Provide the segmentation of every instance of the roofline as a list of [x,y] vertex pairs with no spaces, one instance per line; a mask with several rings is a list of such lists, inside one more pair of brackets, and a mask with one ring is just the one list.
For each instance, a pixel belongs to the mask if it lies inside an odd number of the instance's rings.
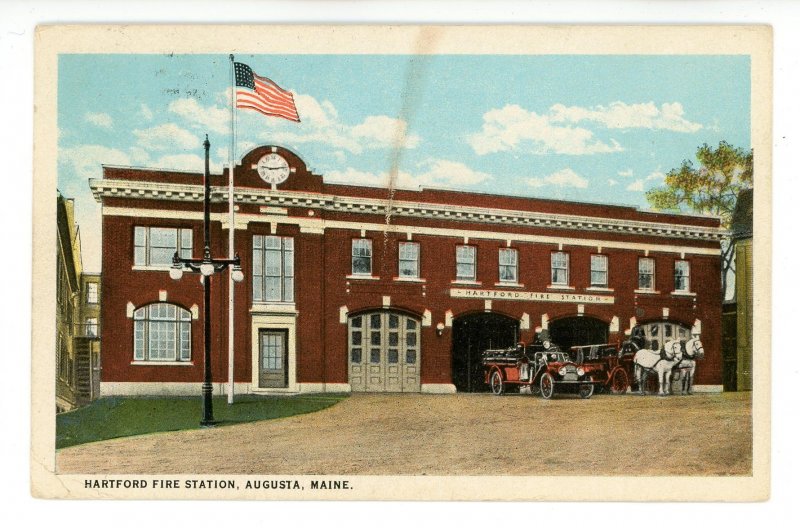
[[[458,193],[468,195],[516,198],[526,200],[536,200],[544,202],[581,205],[591,205],[607,207],[618,209],[626,209],[648,214],[665,214],[675,216],[691,218],[721,219],[721,216],[704,213],[694,213],[678,211],[643,208],[633,204],[615,204],[597,201],[589,201],[569,200],[514,194],[503,194],[482,190],[468,190],[436,186],[426,187],[420,186],[416,188],[402,187],[394,187],[399,190],[422,193],[426,191],[434,191]],[[166,169],[155,167],[127,166],[123,165],[101,164],[102,168],[107,168],[154,172],[167,172],[181,174],[203,176],[203,172],[196,172],[174,169]],[[329,182],[325,180],[325,175],[321,173],[323,184],[327,186],[358,187],[389,190],[388,186],[357,183]],[[224,171],[220,173],[210,172],[210,176],[225,176]],[[222,165],[227,169],[228,165]],[[236,164],[241,167],[241,163]]]

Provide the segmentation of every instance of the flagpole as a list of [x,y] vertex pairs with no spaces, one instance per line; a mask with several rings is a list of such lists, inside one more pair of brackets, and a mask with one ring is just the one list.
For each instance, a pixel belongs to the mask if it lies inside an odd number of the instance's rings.
[[[229,180],[228,184],[229,212],[229,258],[233,259],[235,254],[234,247],[235,230],[234,221],[234,178],[236,131],[235,106],[236,90],[234,64],[234,55],[230,53],[231,81],[231,142],[229,152]],[[228,273],[228,289],[229,293],[228,310],[228,405],[233,404],[234,400],[234,284],[232,273]]]

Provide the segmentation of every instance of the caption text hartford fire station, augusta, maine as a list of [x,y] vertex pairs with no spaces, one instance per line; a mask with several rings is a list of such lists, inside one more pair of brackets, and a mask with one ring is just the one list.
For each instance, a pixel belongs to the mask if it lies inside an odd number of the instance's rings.
[[[644,324],[649,340],[656,343],[701,332],[706,354],[698,365],[697,390],[722,390],[720,263],[720,241],[725,233],[715,218],[643,212],[635,208],[440,190],[395,190],[324,183],[299,157],[282,147],[260,146],[244,156],[234,175],[235,226],[228,221],[228,174],[211,175],[211,254],[227,258],[229,229],[233,226],[245,280],[234,285],[234,377],[236,393],[359,392],[444,392],[485,390],[479,355],[485,349],[532,341],[542,329],[561,347],[619,341],[634,324]],[[173,253],[196,258],[203,257],[203,174],[104,165],[104,178],[89,182],[103,210],[102,394],[196,394],[203,377],[203,287],[197,273],[184,273],[180,280],[169,279]],[[225,272],[211,281],[213,392],[225,392],[228,379],[228,279]]]

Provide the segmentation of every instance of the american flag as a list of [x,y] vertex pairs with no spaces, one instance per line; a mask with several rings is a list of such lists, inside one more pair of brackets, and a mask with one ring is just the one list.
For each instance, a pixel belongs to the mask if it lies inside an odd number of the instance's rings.
[[296,122],[301,122],[291,93],[281,88],[268,78],[256,75],[250,67],[243,63],[235,62],[234,66],[236,90],[236,107],[253,109],[265,115],[281,117]]

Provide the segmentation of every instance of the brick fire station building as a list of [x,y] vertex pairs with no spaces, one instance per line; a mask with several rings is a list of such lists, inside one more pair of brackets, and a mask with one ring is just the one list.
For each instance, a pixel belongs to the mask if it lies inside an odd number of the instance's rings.
[[[697,390],[722,390],[720,263],[720,240],[725,234],[716,218],[645,212],[636,208],[439,190],[393,190],[326,183],[295,154],[281,147],[261,146],[247,153],[235,169],[235,223],[228,222],[228,174],[211,175],[211,253],[226,258],[229,230],[233,228],[246,280],[235,285],[234,326],[234,375],[237,393],[286,393],[336,391],[443,392],[483,390],[480,351],[533,340],[542,329],[560,346],[619,341],[634,324],[643,325],[651,344],[700,332],[707,353],[697,368]],[[197,274],[187,273],[178,281],[169,278],[172,255],[203,257],[203,174],[104,165],[102,178],[89,183],[103,211],[102,394],[196,394],[203,377],[203,287]],[[212,282],[212,362],[215,393],[224,392],[228,374],[228,280],[224,273]]]

